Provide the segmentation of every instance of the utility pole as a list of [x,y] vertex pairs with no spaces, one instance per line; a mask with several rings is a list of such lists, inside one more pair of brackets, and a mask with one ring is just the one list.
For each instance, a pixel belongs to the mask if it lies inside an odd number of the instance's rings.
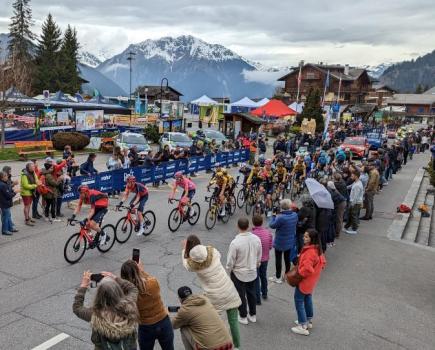
[[129,51],[127,55],[128,55],[127,59],[129,62],[129,91],[128,104],[130,108],[130,102],[132,91],[132,62],[135,58],[136,53],[132,51]]

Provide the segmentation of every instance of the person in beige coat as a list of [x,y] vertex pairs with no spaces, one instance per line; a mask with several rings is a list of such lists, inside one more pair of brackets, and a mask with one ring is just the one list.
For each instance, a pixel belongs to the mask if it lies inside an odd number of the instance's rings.
[[240,333],[238,321],[238,307],[242,304],[239,295],[233,283],[226,272],[221,262],[221,255],[218,250],[210,246],[201,245],[198,236],[190,235],[184,245],[182,256],[183,264],[188,271],[195,272],[206,295],[218,312],[226,312],[235,348],[240,348]]

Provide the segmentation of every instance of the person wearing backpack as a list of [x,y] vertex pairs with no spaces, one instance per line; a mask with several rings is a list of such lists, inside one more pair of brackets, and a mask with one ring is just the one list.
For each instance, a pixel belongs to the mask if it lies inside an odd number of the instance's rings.
[[85,270],[80,287],[75,296],[73,306],[73,313],[78,317],[86,322],[90,322],[92,331],[91,340],[94,345],[95,350],[137,350],[137,340],[138,312],[136,304],[138,293],[137,287],[130,282],[122,279],[109,272],[101,272],[104,278],[100,281],[91,307],[84,306],[84,299],[91,282],[91,272]]
[[[56,202],[58,195],[58,190],[59,186],[63,181],[63,176],[56,178],[53,173],[54,171],[54,165],[50,162],[46,162],[43,169],[41,170],[41,174],[40,183],[37,189],[42,196],[45,202],[45,206],[44,210],[45,221],[50,222],[61,222],[56,216]],[[50,220],[49,214],[51,214],[51,218]]]

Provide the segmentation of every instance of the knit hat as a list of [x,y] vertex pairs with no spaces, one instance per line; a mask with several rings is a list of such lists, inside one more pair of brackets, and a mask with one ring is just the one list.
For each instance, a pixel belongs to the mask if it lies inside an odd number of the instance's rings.
[[204,262],[207,258],[207,248],[203,245],[197,245],[191,249],[189,253],[189,257],[195,262],[200,263]]
[[192,295],[192,291],[189,287],[185,286],[178,288],[178,296],[182,301],[191,295]]
[[328,181],[327,184],[327,188],[332,190],[336,190],[336,188],[334,182],[330,181]]

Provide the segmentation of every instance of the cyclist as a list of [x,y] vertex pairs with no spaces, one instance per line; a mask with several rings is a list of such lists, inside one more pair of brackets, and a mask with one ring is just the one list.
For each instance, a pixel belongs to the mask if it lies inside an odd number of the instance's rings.
[[79,196],[80,194],[78,205],[74,212],[72,216],[68,221],[71,221],[75,219],[76,215],[80,213],[81,209],[83,203],[91,205],[91,209],[89,211],[86,219],[80,222],[83,227],[88,223],[88,227],[96,232],[96,234],[93,240],[94,244],[98,244],[101,246],[105,245],[110,239],[100,227],[103,219],[108,210],[109,200],[107,194],[96,190],[90,189],[87,185],[82,185],[78,188]]
[[144,219],[143,214],[145,205],[148,199],[149,195],[147,187],[141,183],[137,182],[135,176],[131,175],[127,177],[127,184],[122,198],[120,202],[117,206],[117,208],[122,207],[123,203],[128,197],[131,192],[135,194],[134,198],[130,202],[130,207],[134,208],[138,203],[139,205],[137,209],[137,214],[139,221],[139,230],[137,236],[143,235],[144,231],[143,223]]
[[304,163],[304,159],[301,157],[300,156],[297,160],[297,161],[293,168],[291,175],[292,178],[293,176],[295,180],[295,184],[299,185],[297,186],[299,187],[301,181],[305,178],[306,178],[307,173],[306,170],[306,164]]
[[261,178],[262,182],[261,186],[260,187],[260,192],[265,192],[266,194],[266,205],[269,210],[267,214],[269,216],[273,215],[271,211],[272,207],[272,194],[274,190],[274,185],[273,181],[274,177],[274,172],[272,168],[272,160],[268,159],[266,159],[264,163],[264,167],[260,170],[259,177]]
[[260,166],[259,162],[255,162],[252,169],[251,170],[246,182],[248,186],[249,187],[253,186],[253,188],[258,188],[261,182],[261,179],[259,175],[261,169]]
[[277,162],[277,167],[275,173],[275,183],[277,184],[278,188],[278,193],[281,200],[281,198],[284,190],[286,186],[287,178],[287,170],[282,162]]
[[169,199],[173,201],[178,186],[183,189],[183,193],[180,201],[188,205],[188,213],[192,218],[196,214],[191,204],[193,198],[196,192],[196,186],[192,180],[185,176],[183,174],[180,170],[174,174],[175,181]]
[[212,185],[216,185],[218,189],[217,191],[218,195],[218,202],[221,208],[220,215],[225,217],[225,208],[226,198],[231,192],[232,185],[234,182],[232,176],[228,175],[224,169],[218,168],[216,172],[208,184],[207,189]]

